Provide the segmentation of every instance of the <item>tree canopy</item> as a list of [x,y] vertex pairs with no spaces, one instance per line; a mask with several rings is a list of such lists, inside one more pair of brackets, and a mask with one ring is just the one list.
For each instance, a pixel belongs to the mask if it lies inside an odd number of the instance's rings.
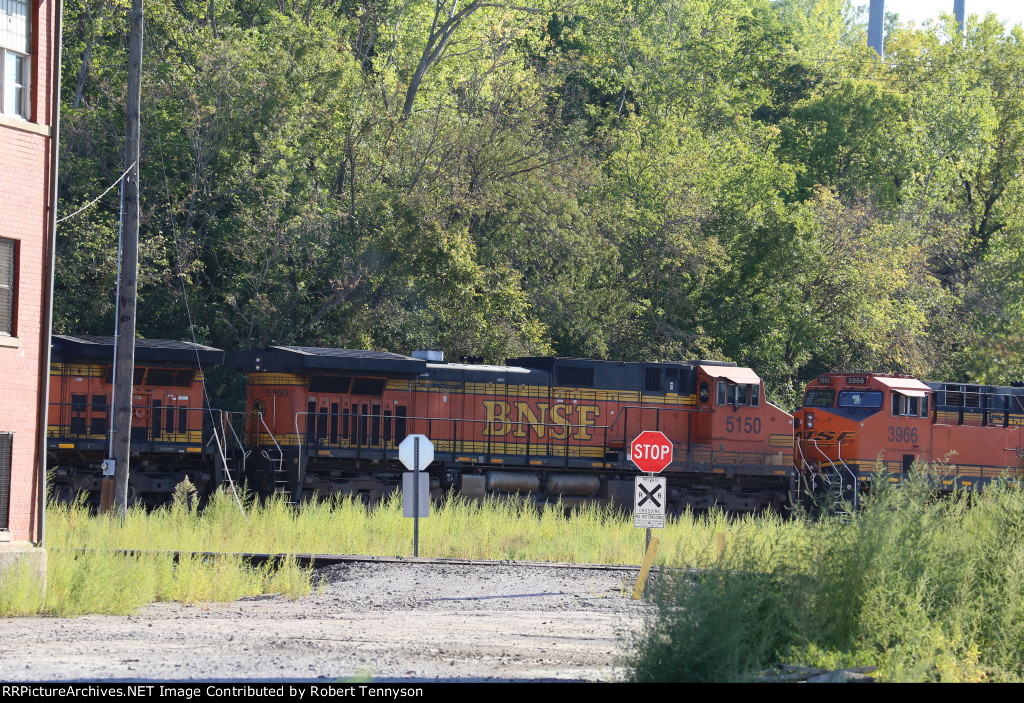
[[[994,16],[971,18],[963,36],[950,18],[920,27],[890,26],[883,60],[866,47],[864,19],[844,0],[549,0],[523,4],[494,0],[178,0],[147,5],[142,112],[142,206],[139,330],[146,337],[194,339],[230,350],[275,343],[386,349],[432,348],[498,362],[515,355],[546,354],[631,360],[730,359],[759,371],[776,400],[791,402],[801,384],[823,370],[853,368],[1003,383],[1024,376],[1024,109],[1024,29],[1004,27]],[[83,206],[121,175],[128,26],[124,0],[69,0],[65,4],[60,206],[63,215]],[[58,227],[56,326],[61,332],[112,333],[118,206],[114,193]]]

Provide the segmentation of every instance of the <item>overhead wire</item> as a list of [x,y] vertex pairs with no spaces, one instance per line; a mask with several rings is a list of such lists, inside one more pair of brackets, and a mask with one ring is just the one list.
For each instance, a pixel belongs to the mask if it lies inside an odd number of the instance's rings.
[[[175,254],[178,265],[178,277],[181,283],[181,288],[197,365],[202,384],[204,409],[209,419],[213,437],[216,442],[218,453],[237,505],[244,519],[249,522],[246,512],[240,499],[239,492],[227,464],[228,460],[226,450],[227,434],[223,427],[218,425],[210,399],[205,372],[201,361],[194,320],[191,311],[182,263],[184,257],[180,234],[173,223],[171,228],[174,234]],[[162,141],[158,139],[167,208],[171,212],[170,191]],[[224,432],[224,444],[221,440],[221,432]],[[222,421],[225,412],[220,410]],[[231,422],[229,417],[228,422],[229,428]],[[230,429],[234,435],[234,428]]]
[[98,196],[84,206],[72,213],[56,220],[58,224],[77,215],[93,206],[116,186],[121,183],[126,176],[135,166],[137,162],[133,162],[125,170],[118,179],[117,179],[105,190]]

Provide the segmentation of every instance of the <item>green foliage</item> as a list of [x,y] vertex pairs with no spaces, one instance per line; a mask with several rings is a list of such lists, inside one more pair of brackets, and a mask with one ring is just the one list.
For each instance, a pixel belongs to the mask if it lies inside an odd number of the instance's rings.
[[[884,64],[864,44],[864,27],[845,0],[589,0],[585,3],[353,2],[335,5],[185,1],[148,7],[143,89],[140,334],[149,337],[192,338],[231,350],[278,342],[409,351],[428,346],[498,362],[526,353],[655,360],[718,356],[754,367],[767,379],[774,398],[793,399],[799,385],[823,369],[851,367],[1001,382],[1021,373],[1022,291],[1014,282],[1024,217],[1022,181],[1024,34],[990,19],[972,20],[962,41],[951,23],[890,27]],[[126,6],[122,0],[77,0],[65,4],[60,211],[65,216],[90,201],[121,175],[124,123]],[[111,334],[118,212],[116,188],[96,205],[59,225],[55,301],[57,331]],[[225,377],[216,382],[227,404],[238,398],[238,387]]]
[[994,484],[980,494],[960,494],[940,499],[934,495],[935,475],[922,469],[898,486],[879,480],[862,509],[847,521],[824,520],[757,540],[730,535],[726,551],[705,573],[671,572],[663,577],[656,598],[658,615],[633,643],[632,669],[634,680],[727,681],[745,680],[781,663],[828,668],[877,665],[882,681],[1020,681],[1024,675],[1020,622],[1024,591],[1015,574],[1023,557],[1021,530],[1024,525],[1024,497],[1015,484]]

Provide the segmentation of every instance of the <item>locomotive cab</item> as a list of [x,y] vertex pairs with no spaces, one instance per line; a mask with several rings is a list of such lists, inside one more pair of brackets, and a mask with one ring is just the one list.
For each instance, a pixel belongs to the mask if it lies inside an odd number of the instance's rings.
[[1024,472],[1024,391],[1018,384],[1005,387],[958,383],[921,382],[910,377],[873,374],[844,375],[825,374],[807,386],[803,407],[797,413],[799,445],[798,466],[806,483],[819,493],[823,491],[855,501],[858,493],[884,472],[890,481],[897,481],[919,464],[931,464],[938,491],[972,489],[998,478],[1019,479]]
[[762,379],[752,370],[731,363],[696,361],[697,412],[692,415],[692,437],[691,455],[694,466],[723,476],[731,485],[729,490],[716,494],[714,503],[731,510],[783,509],[788,498],[796,488],[791,470],[793,458],[793,418],[765,398]]
[[931,389],[925,384],[909,376],[824,374],[807,386],[802,408],[795,413],[798,426],[798,463],[806,482],[820,489],[826,485],[837,499],[855,500],[858,493],[880,472],[893,475],[909,472],[917,461],[929,461],[931,454]]

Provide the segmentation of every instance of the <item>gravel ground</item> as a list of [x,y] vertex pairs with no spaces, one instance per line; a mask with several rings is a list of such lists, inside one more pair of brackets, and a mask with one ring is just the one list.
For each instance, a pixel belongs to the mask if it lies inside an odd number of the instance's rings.
[[622,638],[639,626],[649,606],[628,598],[636,572],[544,567],[517,564],[475,565],[370,562],[334,566],[322,570],[323,582],[315,594],[295,602],[278,597],[256,597],[233,603],[192,606],[164,603],[151,605],[132,616],[87,616],[75,618],[0,619],[0,681],[320,681],[362,677],[384,682],[461,681],[611,681],[621,678]]

